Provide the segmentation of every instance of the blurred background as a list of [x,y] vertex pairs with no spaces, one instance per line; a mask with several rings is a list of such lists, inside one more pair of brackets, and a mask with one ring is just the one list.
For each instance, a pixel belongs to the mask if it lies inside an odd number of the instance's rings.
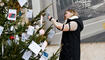
[[[64,22],[63,17],[65,10],[70,9],[74,9],[79,12],[79,14],[83,21],[84,25],[84,29],[81,33],[81,60],[105,60],[105,0],[28,0],[29,3],[28,3],[31,9],[32,7],[33,11],[33,17],[35,17],[38,13],[49,5],[52,4],[47,10],[47,11],[45,12],[49,14],[60,22],[62,23]],[[49,44],[50,44],[47,48],[47,52],[49,53],[50,57],[54,51],[55,52],[60,46],[62,32],[58,30],[54,27],[53,29],[55,32],[54,36],[52,38],[48,38]],[[44,19],[46,22],[46,29],[51,25],[51,21],[50,23],[47,18],[44,18]],[[55,49],[55,50],[53,49],[54,47]]]

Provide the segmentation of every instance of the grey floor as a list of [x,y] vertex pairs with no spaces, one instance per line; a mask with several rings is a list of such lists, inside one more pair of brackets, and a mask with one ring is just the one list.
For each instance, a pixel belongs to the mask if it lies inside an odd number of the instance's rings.
[[[81,60],[105,60],[105,42],[99,42],[97,43],[81,43]],[[48,52],[49,56],[50,57],[55,51],[56,53],[56,50],[61,46],[57,45],[53,46],[55,45],[51,46],[48,46],[46,51]]]

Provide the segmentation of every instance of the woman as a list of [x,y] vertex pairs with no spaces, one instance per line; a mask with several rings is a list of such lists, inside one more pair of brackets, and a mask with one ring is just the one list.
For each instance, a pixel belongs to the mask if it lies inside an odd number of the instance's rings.
[[62,46],[60,55],[59,60],[80,60],[80,33],[83,29],[83,23],[79,17],[77,12],[76,11],[72,9],[67,9],[69,10],[66,10],[64,17],[65,23],[63,24],[58,22],[57,23],[55,19],[50,16],[48,16],[49,20],[54,24],[56,28],[61,29],[59,30],[63,31],[62,38],[61,42]]

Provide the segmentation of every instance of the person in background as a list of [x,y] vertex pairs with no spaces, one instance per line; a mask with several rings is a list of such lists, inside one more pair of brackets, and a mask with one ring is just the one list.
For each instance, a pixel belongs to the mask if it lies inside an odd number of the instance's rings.
[[65,11],[64,18],[65,22],[63,24],[56,21],[56,19],[55,19],[50,16],[48,16],[49,21],[51,21],[54,26],[58,29],[62,31],[63,31],[62,36],[61,45],[62,45],[60,54],[59,59],[60,60],[80,60],[80,36],[81,32],[83,29],[84,28],[83,23],[81,19],[78,14],[78,12],[72,9],[69,9]]

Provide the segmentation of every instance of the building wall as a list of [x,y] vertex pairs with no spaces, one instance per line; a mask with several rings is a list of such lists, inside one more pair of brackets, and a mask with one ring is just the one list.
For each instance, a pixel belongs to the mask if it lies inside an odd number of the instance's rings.
[[[94,5],[90,4],[92,5],[88,7],[90,8],[83,8],[85,7],[79,4],[79,6],[77,2],[85,1],[86,0],[77,0],[79,1],[75,0],[75,3],[74,0],[38,0],[36,4],[34,2],[36,1],[33,2],[34,12],[35,10],[34,14],[37,13],[45,8],[53,2],[54,2],[47,10],[46,12],[50,14],[50,16],[51,16],[57,19],[62,18],[59,20],[63,20],[64,11],[69,8],[72,8],[78,10],[81,15],[83,19],[85,24],[84,23],[85,27],[82,33],[82,39],[88,38],[88,37],[96,35],[97,32],[97,34],[105,31],[104,30],[102,27],[102,22],[105,22],[104,17],[105,14],[102,12],[105,12],[105,8],[103,7],[105,7],[105,3],[100,4],[102,5],[95,4],[97,5],[92,4]],[[51,39],[47,39],[53,44],[59,44],[61,39],[61,34],[63,33],[60,32],[54,27],[53,31],[54,29],[56,33],[55,36]],[[47,28],[51,25],[51,21],[50,23],[47,18],[45,18],[46,24],[46,28]],[[91,0],[91,3],[94,3],[94,0]],[[69,2],[71,3],[69,6],[68,3]],[[94,31],[92,30],[95,29]],[[81,2],[83,3],[85,2]],[[67,4],[65,4],[66,2]],[[102,15],[103,13],[103,17]],[[39,5],[36,5],[37,4]]]
[[32,4],[33,14],[34,18],[37,14],[38,16],[38,12],[39,13],[41,9],[40,4],[40,0],[32,0]]

